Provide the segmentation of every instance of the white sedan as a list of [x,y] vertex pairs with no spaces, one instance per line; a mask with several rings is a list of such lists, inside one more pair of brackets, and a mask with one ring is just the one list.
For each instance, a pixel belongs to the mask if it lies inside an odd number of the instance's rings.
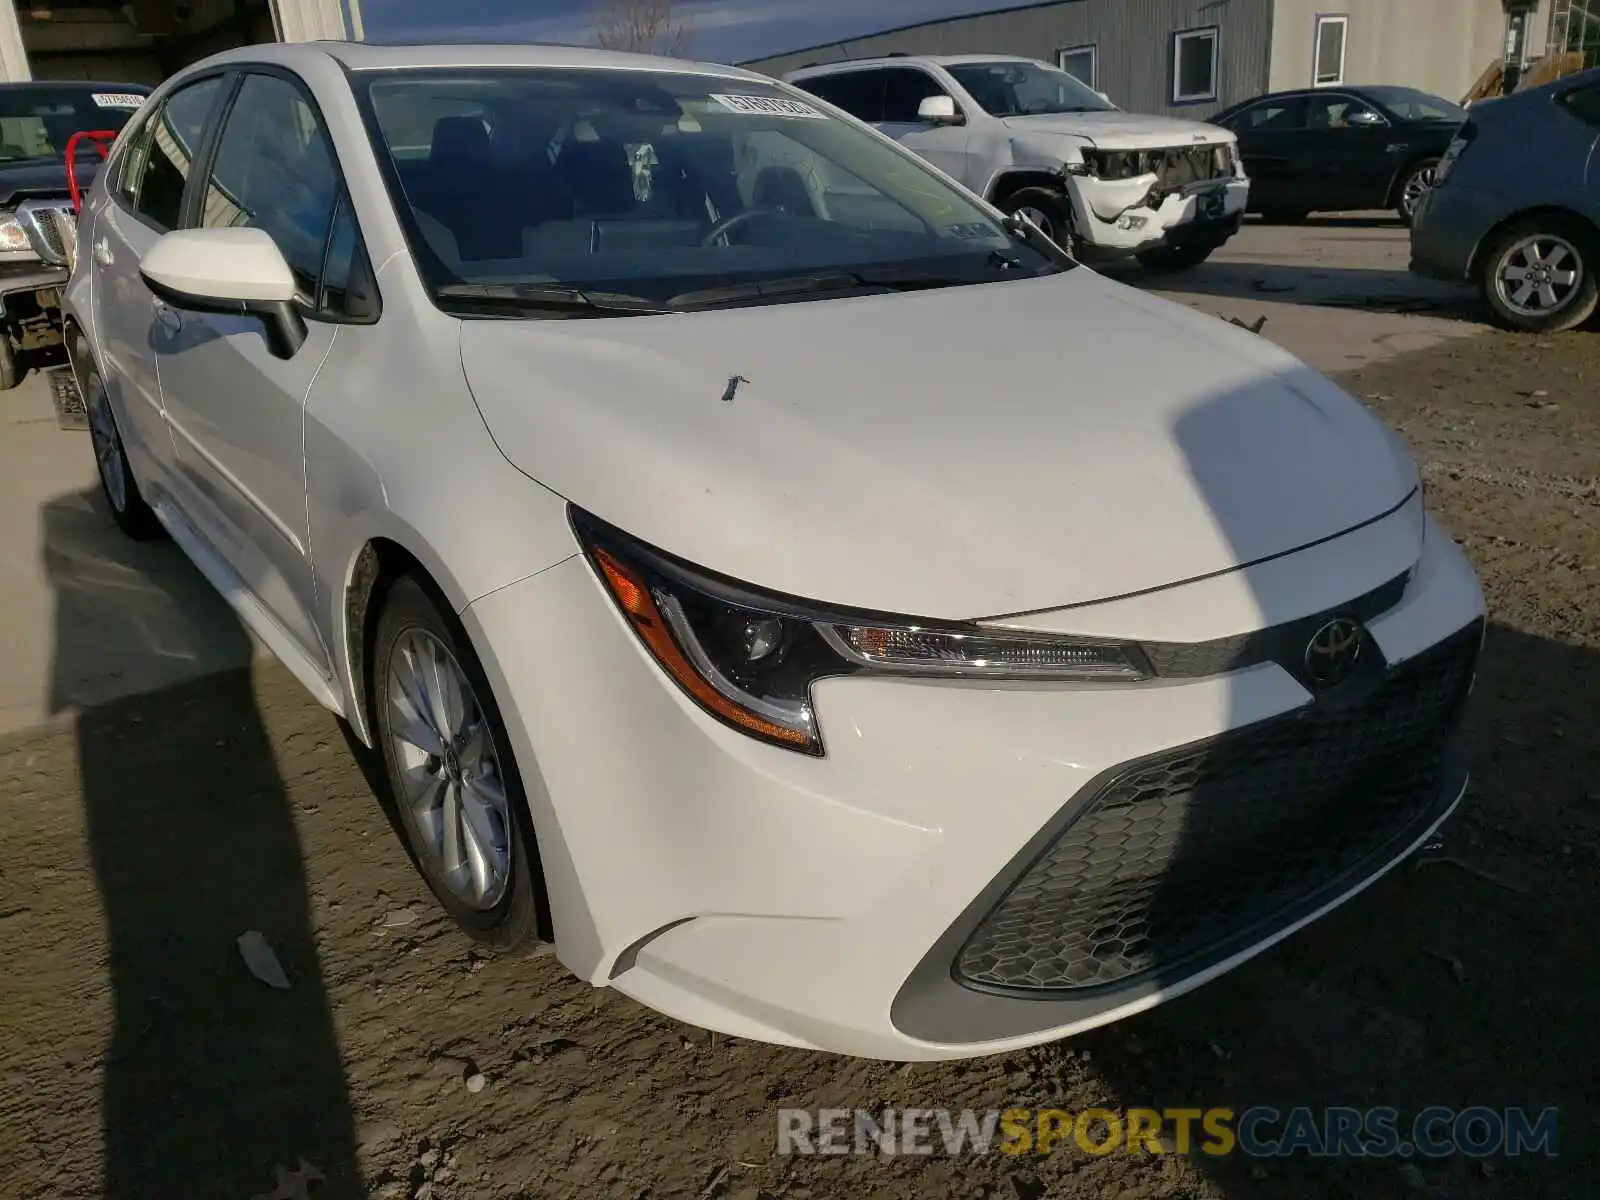
[[687,1021],[743,1037],[899,1060],[969,1057],[1044,1042],[1150,1007],[1226,971],[1354,895],[1414,849],[1454,809],[1466,784],[1456,734],[1481,644],[1485,604],[1471,567],[1425,511],[1418,470],[1394,436],[1337,387],[1257,336],[1105,280],[864,125],[769,79],[730,68],[552,47],[400,48],[318,43],[243,48],[189,67],[162,86],[123,135],[87,206],[65,311],[109,509],[131,536],[170,535],[312,694],[383,754],[411,847],[437,900],[472,937],[503,948],[546,937],[573,973]]

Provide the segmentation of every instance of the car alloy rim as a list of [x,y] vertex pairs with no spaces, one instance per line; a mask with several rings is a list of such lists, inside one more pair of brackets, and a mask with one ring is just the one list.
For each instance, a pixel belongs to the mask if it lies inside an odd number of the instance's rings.
[[1031,206],[1023,206],[1016,210],[1016,214],[1029,220],[1053,241],[1056,240],[1056,233],[1053,224],[1048,215],[1038,208]]
[[121,443],[104,389],[96,379],[86,406],[92,444],[100,476],[110,502],[119,514],[126,509],[126,481]]
[[453,896],[471,908],[483,910],[494,907],[504,895],[510,878],[510,815],[504,779],[484,712],[454,655],[440,639],[424,629],[411,629],[401,639],[390,658],[387,696],[390,738],[400,778],[399,802],[407,807],[422,844],[418,847]]
[[1584,265],[1576,248],[1565,239],[1552,235],[1536,235],[1517,242],[1501,257],[1495,281],[1496,291],[1501,301],[1513,312],[1528,316],[1544,316],[1561,309],[1575,297],[1583,280]]
[[1433,187],[1436,176],[1436,168],[1428,167],[1414,173],[1407,181],[1403,190],[1402,202],[1408,214],[1414,213],[1423,196]]

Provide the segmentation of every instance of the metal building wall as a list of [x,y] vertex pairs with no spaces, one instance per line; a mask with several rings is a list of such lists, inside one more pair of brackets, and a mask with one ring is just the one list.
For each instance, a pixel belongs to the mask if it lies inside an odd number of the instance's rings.
[[[1089,44],[1097,46],[1098,87],[1122,107],[1133,111],[1169,114],[1202,119],[1230,103],[1260,93],[1266,86],[1272,37],[1272,0],[1059,0],[1012,10],[936,22],[747,63],[750,67],[776,75],[808,64],[877,56],[897,51],[908,53],[994,53],[1019,55],[1054,62],[1059,50]],[[1205,25],[1219,27],[1218,100],[1180,105],[1172,104],[1172,34]]]
[[[1453,100],[1462,97],[1485,70],[1504,55],[1507,21],[1500,0],[1338,0],[1276,0],[1272,54],[1271,90],[1312,86],[1316,15],[1331,12],[1347,15],[1345,82],[1351,84],[1399,84],[1415,87]],[[1536,18],[1531,24],[1530,52],[1542,52],[1545,21]]]

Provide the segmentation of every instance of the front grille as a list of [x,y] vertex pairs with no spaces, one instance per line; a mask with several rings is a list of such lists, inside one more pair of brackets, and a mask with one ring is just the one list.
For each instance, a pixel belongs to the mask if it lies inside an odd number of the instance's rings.
[[1181,146],[1142,150],[1089,150],[1084,156],[1098,178],[1110,181],[1126,180],[1146,174],[1156,174],[1159,191],[1174,191],[1190,185],[1228,177],[1234,174],[1232,152],[1227,144]]
[[1375,693],[1359,705],[1331,709],[1315,706],[1131,765],[1096,791],[1058,839],[1035,861],[971,935],[954,964],[957,979],[982,990],[1059,995],[1184,975],[1284,926],[1351,886],[1404,848],[1452,798],[1440,796],[1447,748],[1474,672],[1483,627],[1480,622],[1394,669]]

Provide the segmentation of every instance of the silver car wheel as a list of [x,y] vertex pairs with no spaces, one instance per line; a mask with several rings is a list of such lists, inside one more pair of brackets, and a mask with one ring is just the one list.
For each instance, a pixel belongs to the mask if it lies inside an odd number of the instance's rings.
[[412,629],[401,638],[390,657],[387,700],[391,741],[400,778],[399,802],[407,807],[420,841],[419,852],[430,858],[434,872],[456,899],[476,910],[492,909],[504,896],[511,877],[510,816],[504,780],[485,714],[457,660],[444,642],[426,630]]
[[1407,216],[1414,215],[1422,199],[1434,185],[1436,177],[1436,168],[1427,167],[1412,174],[1407,180],[1402,191],[1401,204]]
[[91,440],[100,476],[109,500],[118,513],[126,512],[127,504],[126,475],[121,442],[104,388],[96,379],[86,403]]
[[1495,275],[1494,285],[1499,299],[1511,311],[1522,316],[1542,318],[1568,305],[1579,292],[1585,268],[1578,250],[1566,239],[1553,235],[1535,235],[1516,242],[1501,256]]

